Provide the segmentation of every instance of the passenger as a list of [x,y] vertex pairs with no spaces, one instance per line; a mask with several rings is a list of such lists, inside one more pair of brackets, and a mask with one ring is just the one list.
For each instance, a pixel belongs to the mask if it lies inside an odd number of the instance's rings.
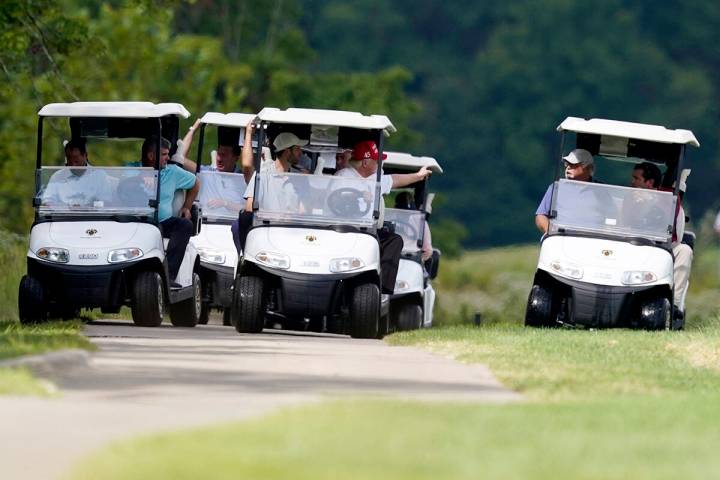
[[[280,173],[289,171],[292,166],[297,164],[302,154],[301,147],[308,144],[308,140],[302,140],[294,134],[290,132],[282,132],[275,137],[273,144],[275,151],[275,159],[267,170]],[[244,195],[245,199],[245,210],[241,212],[237,221],[234,221],[231,227],[235,244],[239,254],[243,251],[247,234],[252,225],[252,207],[254,194],[256,174],[254,172],[249,181]],[[251,159],[252,152],[248,155],[243,149],[243,166]]]
[[[47,206],[58,205],[69,205],[82,207],[95,206],[95,202],[103,202],[103,205],[112,199],[113,188],[110,187],[107,175],[103,170],[89,167],[85,139],[79,138],[68,141],[63,148],[67,167],[56,172],[51,176],[42,195],[42,204]],[[72,168],[74,167],[86,167],[84,168]]]
[[[378,239],[380,244],[381,264],[381,277],[382,293],[393,294],[400,257],[403,246],[402,237],[383,228],[378,231]],[[367,178],[376,174],[379,160],[379,151],[374,141],[362,141],[355,146],[352,152],[352,156],[348,167],[336,172],[336,176],[352,178]],[[427,167],[423,166],[417,173],[384,175],[381,176],[381,194],[386,195],[394,188],[400,188],[424,179],[432,173]],[[383,154],[383,160],[387,156]]]
[[[225,210],[230,214],[237,215],[244,206],[244,189],[238,189],[239,182],[226,182],[222,175],[205,175],[204,184],[200,194],[201,202],[204,208]],[[244,173],[246,182],[252,173],[252,169],[245,169],[238,162],[242,149],[239,143],[240,128],[218,126],[218,143],[214,166],[200,165],[200,171],[209,171],[225,173]],[[194,173],[197,167],[196,163],[186,158],[192,144],[194,133],[200,125],[200,118],[189,129],[183,140],[182,147],[182,167]]]
[[[674,259],[674,296],[673,301],[675,309],[674,314],[677,318],[684,318],[685,307],[684,302],[689,284],[689,280],[693,257],[693,249],[682,242],[685,224],[685,213],[682,205],[682,201],[686,188],[686,178],[689,173],[688,169],[688,173],[681,176],[679,192],[680,192],[680,199],[675,218],[675,232],[672,239],[672,247]],[[661,176],[660,169],[654,164],[644,161],[633,169],[631,185],[636,188],[651,189],[655,190],[660,186]]]
[[[586,150],[582,149],[575,149],[563,158],[565,167],[565,178],[571,180],[593,182],[594,166],[594,160],[592,154]],[[552,195],[554,184],[551,184],[547,189],[536,211],[535,218],[535,222],[537,227],[543,234],[547,234],[549,226],[549,219],[552,199]]]
[[[431,234],[427,220],[423,220],[424,229],[423,234],[423,240],[421,250],[422,261],[425,262],[432,256],[433,250],[431,242]],[[408,192],[400,192],[395,198],[395,208],[410,210],[416,210],[416,207],[412,193]]]
[[[170,277],[171,287],[176,288],[180,287],[176,280],[188,242],[193,233],[193,227],[190,209],[199,191],[201,181],[191,173],[175,165],[167,165],[170,148],[170,142],[164,138],[160,138],[160,158],[156,160],[157,137],[152,137],[145,140],[142,146],[141,163],[143,167],[155,167],[156,161],[159,162],[160,196],[158,203],[158,217],[162,236],[169,239],[167,253],[168,273]],[[185,199],[179,213],[179,217],[172,216],[172,204],[176,190],[186,190]]]
[[340,148],[336,155],[336,161],[335,170],[338,171],[348,167],[349,162],[352,157],[352,149],[344,149]]

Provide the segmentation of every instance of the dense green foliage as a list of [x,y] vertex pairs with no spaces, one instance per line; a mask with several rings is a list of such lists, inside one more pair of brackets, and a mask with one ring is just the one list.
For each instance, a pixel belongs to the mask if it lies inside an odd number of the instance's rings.
[[682,1],[614,0],[593,3],[563,0],[495,2],[446,2],[398,0],[389,3],[366,0],[306,0],[303,19],[312,46],[318,53],[318,71],[361,71],[399,64],[411,70],[416,78],[408,90],[423,108],[412,124],[425,135],[422,144],[408,146],[415,151],[435,155],[448,169],[438,183],[451,200],[443,214],[464,223],[470,233],[466,244],[479,245],[515,243],[537,239],[532,217],[547,184],[551,181],[560,143],[553,129],[567,116],[595,117],[652,123],[693,130],[703,147],[689,153],[694,172],[689,181],[689,202],[693,215],[699,218],[706,209],[716,206],[715,185],[720,165],[716,155],[718,127],[718,89],[720,85],[720,32],[716,27],[720,18],[720,4],[698,0]]
[[689,211],[696,217],[717,206],[713,188],[720,169],[715,153],[719,125],[717,99],[720,86],[719,4],[695,0],[658,3],[645,0],[612,0],[594,3],[564,0],[465,3],[461,2],[340,0],[274,0],[270,2],[223,0],[122,0],[81,2],[77,0],[10,0],[0,4],[0,75],[5,76],[0,86],[0,225],[17,232],[25,232],[31,219],[32,176],[28,172],[34,154],[36,110],[50,101],[93,100],[181,101],[197,116],[209,110],[255,111],[265,105],[340,108],[388,114],[400,130],[389,142],[389,148],[436,156],[446,168],[446,174],[432,181],[448,200],[432,220],[443,231],[437,241],[453,251],[466,230],[465,245],[478,246],[526,242],[537,238],[531,216],[552,175],[559,144],[554,129],[568,115],[647,122],[694,130],[703,147],[690,153]]

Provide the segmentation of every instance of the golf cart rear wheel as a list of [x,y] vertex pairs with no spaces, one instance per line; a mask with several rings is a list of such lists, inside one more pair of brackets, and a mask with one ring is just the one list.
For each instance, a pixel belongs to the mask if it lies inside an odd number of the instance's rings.
[[145,271],[138,274],[135,280],[132,291],[132,306],[131,310],[134,323],[138,326],[149,327],[158,327],[163,321],[165,303],[163,290],[162,277],[157,272]]
[[350,323],[349,328],[351,337],[356,338],[376,338],[378,333],[378,326],[380,314],[380,292],[378,286],[374,284],[363,284],[356,287],[353,292],[350,307]]
[[237,276],[235,282],[233,294],[233,302],[231,314],[232,322],[236,329],[240,333],[259,333],[263,330],[265,322],[265,316],[264,287],[262,278],[255,276]]
[[549,288],[542,284],[535,284],[531,289],[528,299],[525,318],[525,326],[534,327],[551,327],[556,325],[555,318],[556,314],[552,297],[552,293]]
[[401,306],[397,316],[397,327],[399,331],[419,329],[422,323],[422,308],[416,304],[406,304]]
[[640,313],[640,323],[646,330],[661,330],[670,329],[672,325],[672,314],[670,302],[667,298],[661,297],[659,298],[654,298],[647,301],[642,305]]
[[22,324],[30,324],[44,322],[47,318],[47,312],[44,289],[41,283],[35,278],[26,275],[23,276],[19,285],[18,301],[19,319]]
[[200,279],[198,273],[193,273],[193,278],[192,285],[193,293],[191,298],[182,301],[175,304],[171,304],[169,309],[171,322],[175,327],[195,327],[200,319],[202,311],[202,299]]
[[210,314],[210,309],[211,311],[210,304],[207,302],[202,302],[202,306],[200,316],[198,320],[198,324],[200,324],[204,325],[208,323]]

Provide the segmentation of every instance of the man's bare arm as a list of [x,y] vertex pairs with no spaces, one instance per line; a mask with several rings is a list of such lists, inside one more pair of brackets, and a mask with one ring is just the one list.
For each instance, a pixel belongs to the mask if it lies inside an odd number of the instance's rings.
[[392,174],[392,188],[401,188],[421,180],[432,174],[431,170],[424,166],[417,172],[406,174]]
[[540,214],[539,214],[535,216],[535,223],[537,227],[543,234],[547,234],[549,227],[549,219],[546,215]]

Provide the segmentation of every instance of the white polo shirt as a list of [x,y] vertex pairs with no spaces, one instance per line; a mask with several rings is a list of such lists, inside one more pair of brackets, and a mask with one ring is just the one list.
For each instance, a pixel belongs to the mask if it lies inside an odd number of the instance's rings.
[[[380,182],[381,188],[381,194],[385,195],[389,194],[392,189],[393,180],[391,176],[382,174]],[[363,178],[357,171],[355,168],[349,166],[336,172],[335,176],[343,177],[356,178]],[[375,174],[373,174],[372,178],[375,178]]]

